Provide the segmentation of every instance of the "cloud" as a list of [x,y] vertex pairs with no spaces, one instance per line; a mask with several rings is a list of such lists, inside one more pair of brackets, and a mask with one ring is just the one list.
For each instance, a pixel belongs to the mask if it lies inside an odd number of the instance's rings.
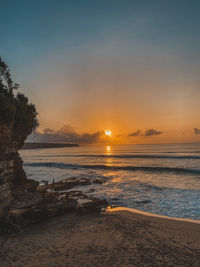
[[164,132],[158,130],[152,129],[148,129],[144,132],[144,136],[147,137],[155,136],[160,135]]
[[36,131],[36,132],[32,134],[28,137],[27,142],[64,142],[69,143],[88,144],[92,144],[98,142],[103,132],[99,131],[98,131],[94,133],[77,133],[77,132],[74,127],[70,126],[71,125],[66,125],[57,131],[47,128],[43,130],[43,132]]
[[194,134],[198,135],[199,133],[200,135],[200,129],[198,128],[194,128]]
[[142,135],[141,130],[137,130],[137,131],[130,133],[129,136],[134,137],[141,136]]
[[68,125],[64,125],[61,129],[58,130],[58,133],[76,133],[77,132],[75,128],[76,127],[74,127],[69,124]]
[[131,137],[136,137],[141,136],[148,137],[157,136],[163,133],[163,132],[158,130],[152,129],[148,129],[143,132],[140,130],[135,131],[127,135]]
[[49,128],[45,128],[43,131],[43,133],[48,135],[49,134],[54,134],[55,132],[55,131]]

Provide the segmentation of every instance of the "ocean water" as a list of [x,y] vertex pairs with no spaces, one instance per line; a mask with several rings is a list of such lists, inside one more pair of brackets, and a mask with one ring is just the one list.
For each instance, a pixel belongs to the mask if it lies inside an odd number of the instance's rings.
[[116,146],[85,146],[69,148],[40,149],[32,150],[22,150],[20,153],[24,162],[24,168],[29,178],[39,181],[47,180],[51,183],[54,178],[54,182],[71,177],[85,177],[91,179],[98,177],[102,177],[107,181],[103,184],[93,184],[89,186],[78,186],[72,190],[81,190],[91,195],[98,197],[107,199],[110,204],[137,209],[161,215],[184,218],[200,219],[200,143],[196,144],[178,144],[156,145],[138,145]]

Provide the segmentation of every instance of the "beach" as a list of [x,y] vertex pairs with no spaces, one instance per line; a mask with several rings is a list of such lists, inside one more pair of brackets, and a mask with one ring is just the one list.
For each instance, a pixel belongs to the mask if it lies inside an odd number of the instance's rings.
[[74,214],[70,214],[54,218],[46,222],[26,228],[18,233],[0,237],[0,266],[33,266],[37,267],[44,266],[148,266],[200,266],[200,223],[189,222],[167,218],[161,218],[157,216],[150,216],[125,210],[115,210],[111,212],[106,211],[99,214],[80,215]]
[[0,267],[187,267],[200,267],[200,114],[199,101],[200,59],[199,52],[200,32],[200,1],[124,1],[108,0],[94,1],[36,0],[6,1],[0,0],[1,13],[0,18],[2,37],[0,48]]

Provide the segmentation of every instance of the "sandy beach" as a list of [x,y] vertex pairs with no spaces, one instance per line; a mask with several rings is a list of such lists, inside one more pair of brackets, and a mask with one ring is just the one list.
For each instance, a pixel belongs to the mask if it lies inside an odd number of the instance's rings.
[[123,210],[123,211],[104,212],[97,215],[85,215],[81,216],[76,214],[66,215],[52,219],[44,223],[40,224],[24,229],[19,233],[0,237],[0,266],[4,267],[11,266],[32,266],[36,267],[45,266],[145,266],[200,266],[200,224],[163,218],[155,217]]

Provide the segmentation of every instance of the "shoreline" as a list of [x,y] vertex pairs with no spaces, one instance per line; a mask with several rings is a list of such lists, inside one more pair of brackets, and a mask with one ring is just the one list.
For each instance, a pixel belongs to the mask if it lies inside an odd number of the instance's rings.
[[108,212],[112,212],[110,213],[117,211],[127,211],[136,214],[138,214],[155,218],[159,218],[162,219],[178,221],[183,222],[187,222],[191,223],[200,224],[200,220],[196,219],[182,218],[177,217],[173,217],[162,215],[152,213],[137,209],[130,208],[126,207],[118,206],[120,207],[114,207],[108,206],[106,210]]

